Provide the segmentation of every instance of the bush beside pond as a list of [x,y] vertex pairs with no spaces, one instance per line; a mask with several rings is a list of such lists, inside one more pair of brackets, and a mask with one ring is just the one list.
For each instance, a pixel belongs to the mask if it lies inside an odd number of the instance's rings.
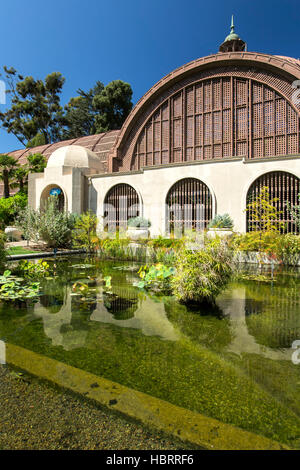
[[220,239],[216,239],[206,243],[205,249],[201,249],[195,252],[185,249],[179,252],[176,261],[176,273],[171,283],[174,294],[179,301],[185,303],[200,303],[204,301],[213,302],[217,295],[225,288],[231,277],[233,272],[232,252],[228,248],[226,244]]

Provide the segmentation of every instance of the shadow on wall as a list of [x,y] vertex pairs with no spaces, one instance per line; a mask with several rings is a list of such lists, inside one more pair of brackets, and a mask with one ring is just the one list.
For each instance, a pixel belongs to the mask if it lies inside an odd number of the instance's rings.
[[97,192],[94,186],[92,184],[90,187],[89,210],[90,209],[93,213],[97,214]]

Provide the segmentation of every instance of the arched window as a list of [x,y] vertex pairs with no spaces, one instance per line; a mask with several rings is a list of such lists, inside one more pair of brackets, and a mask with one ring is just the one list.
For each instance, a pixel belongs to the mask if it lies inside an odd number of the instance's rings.
[[212,196],[207,186],[200,180],[193,178],[185,178],[175,183],[169,191],[166,200],[166,219],[167,225],[166,229],[168,233],[174,232],[178,236],[182,235],[187,229],[189,230],[194,229],[198,231],[204,230],[212,218]]
[[[273,204],[280,213],[278,220],[273,222],[284,222],[286,225],[286,232],[299,233],[299,231],[292,219],[287,207],[287,202],[291,205],[298,204],[298,195],[300,192],[300,179],[296,176],[290,173],[281,171],[275,171],[273,172],[265,173],[255,180],[250,187],[247,194],[247,204],[255,199],[259,195],[262,188],[267,186],[269,189],[270,199],[276,199]],[[247,211],[247,231],[252,231],[256,229],[256,223],[253,219],[253,214],[251,211]]]
[[50,197],[52,197],[56,198],[58,210],[63,211],[67,209],[66,205],[65,196],[63,190],[59,186],[52,184],[43,189],[40,200],[40,205],[41,209],[44,209]]
[[139,216],[140,214],[140,204],[139,197],[135,189],[127,184],[124,183],[113,186],[108,192],[104,201],[104,230],[108,230],[110,233],[121,228],[126,229],[128,220],[129,218]]

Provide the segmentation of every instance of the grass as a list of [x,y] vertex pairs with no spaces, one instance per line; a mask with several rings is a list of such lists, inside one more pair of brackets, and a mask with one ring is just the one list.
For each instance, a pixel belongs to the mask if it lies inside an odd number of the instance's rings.
[[26,254],[35,253],[35,251],[29,248],[18,246],[13,246],[15,247],[11,247],[6,250],[7,255],[13,255]]

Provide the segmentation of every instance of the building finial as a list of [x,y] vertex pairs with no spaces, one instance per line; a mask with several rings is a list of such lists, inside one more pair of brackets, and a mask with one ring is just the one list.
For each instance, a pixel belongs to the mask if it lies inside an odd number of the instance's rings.
[[231,20],[230,34],[226,37],[224,42],[222,43],[220,47],[219,52],[231,52],[244,51],[245,49],[245,42],[241,40],[239,36],[235,32],[234,19],[233,14]]
[[231,23],[231,33],[234,33],[234,18],[232,14]]

